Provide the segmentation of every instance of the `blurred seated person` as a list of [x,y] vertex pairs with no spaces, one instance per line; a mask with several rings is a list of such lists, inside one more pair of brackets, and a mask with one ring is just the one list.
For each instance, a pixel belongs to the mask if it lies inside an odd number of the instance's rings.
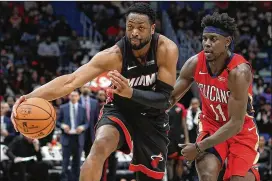
[[269,147],[265,146],[265,138],[264,136],[260,136],[259,141],[259,151],[260,155],[258,163],[258,167],[260,175],[262,180],[266,180],[268,176],[268,173],[271,168],[271,151]]
[[9,117],[6,116],[6,114],[9,110],[9,105],[7,103],[3,102],[1,102],[1,124],[0,128],[1,142],[3,144],[8,145],[16,135],[16,133],[13,126],[11,121]]
[[60,56],[60,50],[58,44],[54,42],[52,42],[52,40],[51,36],[47,36],[45,41],[41,42],[38,46],[38,50],[37,52],[40,57],[41,67],[42,69],[46,69],[50,71],[51,72],[55,72],[58,66],[58,59]]
[[[15,172],[19,173],[18,174],[18,178],[20,178],[20,181],[26,181],[27,179],[27,173],[37,180],[42,181],[47,181],[49,180],[49,176],[48,171],[49,167],[47,163],[43,161],[42,162],[42,158],[41,151],[39,141],[36,139],[31,139],[26,137],[22,135],[19,135],[9,144],[7,152],[7,156],[13,161],[13,163],[10,170],[10,174],[12,174]],[[36,156],[37,160],[31,159],[27,161],[23,159],[35,156]]]
[[10,96],[6,98],[8,99],[7,100],[6,103],[7,101],[9,108],[8,106],[8,110],[5,115],[8,117],[12,116],[11,115],[12,108],[15,102],[15,97],[11,96]]

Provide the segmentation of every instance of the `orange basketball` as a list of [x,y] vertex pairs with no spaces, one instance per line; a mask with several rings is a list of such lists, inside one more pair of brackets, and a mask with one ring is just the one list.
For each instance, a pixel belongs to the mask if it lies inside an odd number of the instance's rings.
[[18,131],[25,136],[31,138],[35,139],[39,139],[45,137],[50,134],[55,127],[56,121],[56,113],[53,106],[48,101],[41,98],[30,98],[20,104],[16,111],[17,114],[15,120],[17,127]]

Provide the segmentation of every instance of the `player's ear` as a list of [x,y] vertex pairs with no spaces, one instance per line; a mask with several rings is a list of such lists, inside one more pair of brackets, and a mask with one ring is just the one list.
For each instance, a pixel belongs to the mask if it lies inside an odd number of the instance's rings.
[[151,34],[154,34],[155,32],[156,25],[154,24],[152,24],[151,27]]
[[232,37],[230,36],[229,35],[226,39],[226,47],[229,47],[232,41]]

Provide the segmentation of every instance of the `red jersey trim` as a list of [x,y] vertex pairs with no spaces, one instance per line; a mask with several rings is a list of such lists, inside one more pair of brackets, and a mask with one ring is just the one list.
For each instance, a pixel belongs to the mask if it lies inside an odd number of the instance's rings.
[[129,148],[129,150],[124,152],[126,154],[130,154],[133,148],[133,146],[131,136],[128,130],[124,124],[121,120],[113,116],[108,116],[108,118],[119,125],[123,131],[125,136],[126,142]]
[[187,111],[183,104],[179,103],[176,103],[176,104],[182,111],[182,118],[185,118],[187,114]]
[[163,178],[165,173],[164,172],[160,172],[154,171],[141,164],[136,165],[132,164],[130,164],[129,169],[130,170],[135,172],[139,171],[143,173],[152,178],[157,179],[161,179]]

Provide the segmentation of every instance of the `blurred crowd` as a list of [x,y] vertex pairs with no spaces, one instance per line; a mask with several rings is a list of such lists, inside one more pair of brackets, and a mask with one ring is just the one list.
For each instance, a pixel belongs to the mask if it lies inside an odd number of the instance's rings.
[[[70,170],[77,174],[80,163],[87,156],[94,137],[94,126],[98,118],[99,111],[106,99],[105,89],[91,91],[89,83],[71,94],[52,102],[57,112],[58,117],[56,129],[46,138],[39,140],[30,140],[15,132],[9,118],[14,103],[18,97],[31,91],[60,75],[70,73],[89,60],[100,50],[110,47],[125,34],[125,21],[124,14],[132,2],[77,2],[78,10],[84,13],[95,23],[95,27],[103,37],[103,42],[102,46],[97,47],[85,37],[80,37],[77,32],[73,30],[65,16],[56,16],[52,5],[48,2],[4,2],[0,3],[0,27],[1,59],[0,81],[1,121],[1,178],[12,179],[28,180],[30,174],[37,177],[37,173],[43,175],[43,180],[67,180]],[[271,111],[271,71],[272,49],[271,2],[202,2],[198,3],[182,2],[167,2],[167,4],[157,3],[157,10],[156,31],[163,34],[162,28],[160,7],[166,9],[171,19],[178,38],[180,49],[190,49],[191,54],[184,56],[187,58],[201,50],[201,19],[205,14],[216,11],[223,12],[228,12],[230,16],[235,17],[239,30],[235,38],[235,52],[239,52],[251,62],[254,72],[253,96],[255,112],[255,118],[261,136],[259,144],[260,150],[259,168],[263,181],[268,180],[271,175],[272,118]],[[127,169],[130,158],[115,152],[105,164],[102,180],[132,180],[134,177],[133,173],[115,171]],[[194,142],[196,137],[197,121],[198,114],[202,110],[198,98],[189,97],[192,101],[184,104],[187,110],[184,119],[188,127],[190,142]],[[68,129],[65,122],[65,112],[70,112],[69,105],[77,105],[76,111],[82,108],[86,112],[79,123]],[[178,173],[168,180],[174,180],[182,173],[184,180],[197,180],[194,166],[190,167],[181,162]],[[74,157],[70,165],[69,161],[71,154]],[[60,170],[60,174],[55,174],[55,170]],[[22,158],[28,158],[31,162],[26,161]],[[24,149],[17,151],[18,146]],[[74,138],[80,137],[78,141]]]

